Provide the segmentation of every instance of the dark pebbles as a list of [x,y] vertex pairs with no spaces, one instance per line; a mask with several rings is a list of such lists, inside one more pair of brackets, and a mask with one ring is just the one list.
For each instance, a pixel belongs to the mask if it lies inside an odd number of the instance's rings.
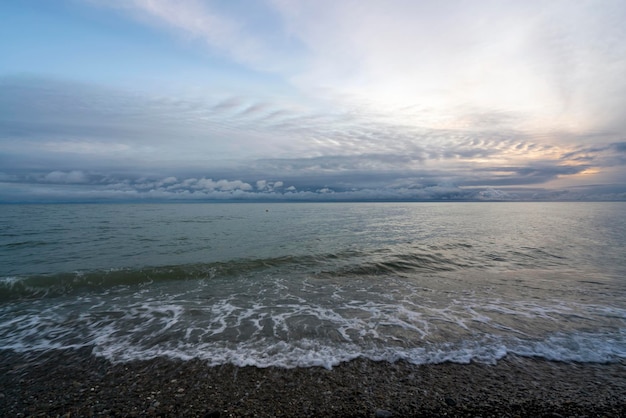
[[180,361],[161,358],[115,365],[91,354],[89,349],[49,351],[35,355],[20,354],[9,350],[0,351],[0,414],[7,417],[32,416],[71,417],[85,416],[156,417],[262,417],[281,416],[304,417],[417,417],[438,416],[461,417],[573,417],[591,416],[626,417],[626,363],[600,364],[563,363],[510,356],[494,365],[450,363],[418,366],[402,362],[392,364],[361,359],[342,364],[330,370],[319,368],[288,369],[223,366],[211,367],[201,360]]

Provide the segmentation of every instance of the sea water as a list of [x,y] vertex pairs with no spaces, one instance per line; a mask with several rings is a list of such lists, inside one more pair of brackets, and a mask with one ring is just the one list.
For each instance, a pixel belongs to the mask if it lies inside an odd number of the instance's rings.
[[495,362],[509,354],[579,362],[617,362],[626,359],[626,203],[494,203],[449,203],[260,203],[0,205],[0,348],[22,352],[89,347],[94,354],[118,362],[159,357],[206,360],[211,365],[230,363],[241,366],[328,367],[359,357],[393,362],[402,359],[416,364],[446,362]]

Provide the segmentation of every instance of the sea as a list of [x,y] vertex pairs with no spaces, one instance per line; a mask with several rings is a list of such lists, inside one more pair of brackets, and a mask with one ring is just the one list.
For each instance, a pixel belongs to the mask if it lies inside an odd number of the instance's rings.
[[115,363],[157,358],[200,359],[208,364],[289,368],[319,366],[329,368],[357,358],[425,364],[448,362],[493,364],[510,355],[569,362],[614,363],[626,360],[626,202],[418,202],[414,203],[215,203],[57,204],[0,205],[0,349],[32,354],[61,349],[86,349]]

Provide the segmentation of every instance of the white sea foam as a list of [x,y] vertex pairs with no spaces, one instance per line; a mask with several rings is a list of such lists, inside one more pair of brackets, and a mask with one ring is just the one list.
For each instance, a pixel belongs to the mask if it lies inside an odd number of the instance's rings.
[[617,332],[609,334],[601,334],[589,332],[572,334],[564,334],[560,333],[548,336],[546,339],[538,341],[528,341],[520,340],[509,351],[514,354],[544,358],[549,360],[585,362],[610,362],[626,358],[626,329],[622,329]]
[[0,285],[6,286],[10,288],[11,287],[20,282],[23,281],[23,278],[12,276],[9,276],[5,277],[0,277]]
[[128,344],[121,340],[95,347],[94,352],[116,362],[158,357],[162,356],[186,360],[192,358],[205,359],[210,365],[233,364],[239,366],[267,367],[272,366],[288,368],[319,366],[330,368],[346,361],[361,357],[377,361],[386,361],[393,362],[402,360],[417,364],[427,364],[447,362],[468,363],[473,361],[492,364],[509,354],[560,361],[595,362],[611,362],[626,358],[626,331],[622,331],[617,337],[597,334],[573,335],[555,335],[541,341],[510,340],[505,341],[493,336],[486,337],[479,341],[464,341],[459,343],[429,344],[422,347],[403,348],[380,345],[365,347],[350,343],[329,344],[317,340],[305,339],[289,342],[262,338],[233,345],[221,343],[206,343],[194,345],[183,343],[173,346],[169,344],[147,347]]
[[158,287],[140,286],[130,292],[123,288],[67,298],[34,300],[28,305],[0,305],[0,348],[22,351],[71,348],[91,346],[96,354],[117,362],[163,356],[182,359],[200,358],[214,365],[230,363],[240,366],[329,367],[360,357],[391,362],[403,360],[416,364],[450,362],[467,363],[472,361],[494,363],[508,354],[542,357],[551,360],[593,362],[617,361],[626,358],[626,310],[618,306],[603,306],[570,301],[491,297],[481,292],[432,292],[414,284],[391,280],[384,286],[356,280],[343,286],[311,280],[290,282],[284,279],[272,281],[270,276],[265,282],[251,281],[249,288],[238,282],[231,287],[214,289],[202,280],[194,286],[167,287],[167,293]]
[[[212,322],[195,324],[187,318],[185,308],[175,304],[160,305],[156,301],[137,304],[124,312],[115,310],[75,314],[50,308],[39,311],[35,309],[0,323],[0,348],[18,351],[32,351],[74,348],[91,346],[96,354],[117,362],[145,359],[163,356],[185,360],[195,358],[206,360],[211,365],[228,364],[262,367],[276,366],[285,368],[319,366],[328,368],[359,357],[390,362],[402,360],[417,364],[449,362],[466,363],[474,361],[492,364],[509,354],[563,361],[594,362],[611,362],[626,358],[626,328],[594,332],[584,331],[556,332],[540,338],[474,331],[462,338],[445,340],[434,338],[425,328],[436,328],[436,321],[423,328],[410,324],[423,319],[421,314],[404,308],[392,311],[390,306],[378,307],[368,306],[361,311],[373,316],[365,318],[345,316],[331,309],[313,306],[283,305],[273,314],[266,305],[258,304],[242,309],[231,301],[224,300]],[[401,338],[404,334],[392,333],[386,327],[398,327],[416,337],[411,344]],[[295,331],[307,321],[316,329],[311,333]],[[247,323],[255,330],[250,334],[242,335],[241,330]],[[623,310],[616,309],[609,313],[620,316]],[[332,338],[332,328],[341,338]],[[212,312],[213,307],[206,307],[207,312]],[[452,313],[445,312],[444,318]]]

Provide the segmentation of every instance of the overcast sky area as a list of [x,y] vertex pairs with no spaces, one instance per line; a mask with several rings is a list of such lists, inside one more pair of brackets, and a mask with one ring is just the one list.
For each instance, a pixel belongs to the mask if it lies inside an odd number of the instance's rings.
[[565,0],[461,0],[455,1],[379,0],[7,0],[0,4],[0,202],[215,200],[626,200],[626,3],[622,0],[575,1]]

